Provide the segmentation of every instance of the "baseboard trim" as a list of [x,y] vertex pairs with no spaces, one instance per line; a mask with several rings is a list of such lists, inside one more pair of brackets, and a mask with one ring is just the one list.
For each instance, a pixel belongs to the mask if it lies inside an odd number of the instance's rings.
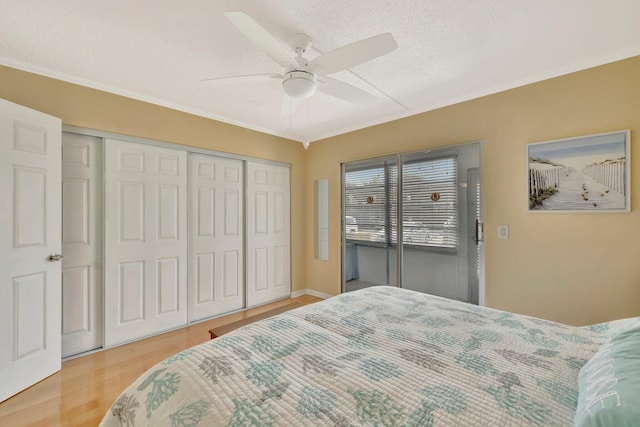
[[291,293],[291,298],[295,298],[304,295],[311,295],[322,299],[326,299],[331,297],[332,295],[320,292],[310,289],[303,289]]

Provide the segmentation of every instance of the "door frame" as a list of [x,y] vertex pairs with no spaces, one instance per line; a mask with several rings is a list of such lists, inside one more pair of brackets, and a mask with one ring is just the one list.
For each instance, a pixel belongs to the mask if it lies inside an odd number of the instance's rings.
[[[410,156],[417,153],[424,153],[426,149],[422,150],[385,155],[349,162],[341,162],[340,167],[341,189],[340,201],[341,211],[340,249],[341,257],[341,276],[340,293],[346,292],[346,248],[345,217],[346,213],[345,206],[345,192],[346,188],[345,171],[347,164],[360,164],[365,165],[385,158],[396,157],[397,171],[401,170],[403,156]],[[480,205],[479,209],[481,221],[483,220],[485,211],[483,173],[484,139],[462,143],[429,148],[427,151],[442,152],[464,146],[477,145],[479,153],[478,165],[480,185]],[[478,305],[482,306],[486,305],[485,284],[485,269],[484,244],[482,241],[480,245],[479,258],[480,268],[478,282],[478,292],[479,296]],[[396,233],[399,239],[397,246],[395,261],[397,265],[396,272],[396,286],[402,287],[403,254],[402,235],[402,221],[396,221],[399,228]],[[401,192],[397,190],[397,215],[402,218],[402,197]],[[402,187],[402,174],[398,172],[397,181],[398,188]],[[460,227],[467,224],[467,217],[459,219]],[[466,240],[471,240],[473,235],[469,234]],[[464,179],[466,180],[466,173]]]

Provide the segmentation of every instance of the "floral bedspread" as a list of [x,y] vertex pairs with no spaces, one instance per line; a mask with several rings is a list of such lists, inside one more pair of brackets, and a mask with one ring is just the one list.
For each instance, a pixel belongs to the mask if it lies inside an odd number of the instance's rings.
[[105,416],[101,426],[449,426],[518,426],[523,425],[572,426],[578,395],[577,375],[580,368],[607,339],[608,324],[579,328],[495,310],[396,288],[380,286],[344,294],[249,325],[216,339],[181,352],[151,368],[122,393]]

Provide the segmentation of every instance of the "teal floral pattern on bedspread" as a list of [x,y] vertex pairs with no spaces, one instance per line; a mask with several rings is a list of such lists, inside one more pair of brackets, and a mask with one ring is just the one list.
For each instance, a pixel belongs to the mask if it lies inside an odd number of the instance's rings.
[[562,426],[572,425],[578,394],[577,372],[608,338],[606,324],[580,328],[485,308],[401,289],[379,286],[341,295],[258,322],[172,356],[150,369],[120,395],[102,421],[102,426],[441,426],[457,425]]

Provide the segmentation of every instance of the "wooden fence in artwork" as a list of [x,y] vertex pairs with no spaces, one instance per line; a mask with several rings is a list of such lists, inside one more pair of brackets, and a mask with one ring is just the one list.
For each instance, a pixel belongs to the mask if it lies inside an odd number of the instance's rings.
[[529,195],[536,197],[549,188],[553,188],[557,189],[559,187],[561,176],[566,173],[566,167],[560,166],[549,168],[539,169],[529,168]]
[[603,162],[588,165],[584,168],[583,173],[604,186],[611,190],[624,195],[625,193],[625,177],[626,159],[624,158],[613,160],[607,160]]

